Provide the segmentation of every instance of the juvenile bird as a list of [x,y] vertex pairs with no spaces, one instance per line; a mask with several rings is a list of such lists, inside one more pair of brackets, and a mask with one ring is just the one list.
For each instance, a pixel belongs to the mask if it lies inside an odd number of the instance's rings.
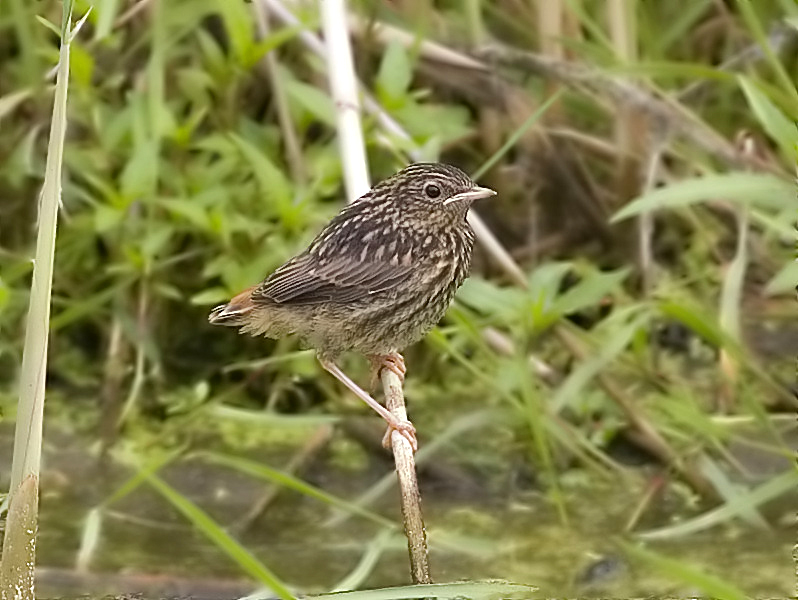
[[408,421],[399,419],[357,385],[339,367],[336,361],[346,350],[365,354],[378,376],[383,367],[391,369],[404,379],[405,367],[400,351],[421,338],[440,320],[469,271],[475,234],[465,219],[472,201],[495,195],[493,190],[478,186],[457,167],[436,163],[415,163],[379,183],[361,197],[341,210],[303,252],[288,261],[256,286],[243,291],[226,304],[214,308],[209,316],[209,323],[240,327],[240,332],[277,338],[296,333],[305,345],[315,348],[321,365],[384,418],[389,427],[383,442],[389,445],[391,432],[396,429],[416,449],[415,427]]

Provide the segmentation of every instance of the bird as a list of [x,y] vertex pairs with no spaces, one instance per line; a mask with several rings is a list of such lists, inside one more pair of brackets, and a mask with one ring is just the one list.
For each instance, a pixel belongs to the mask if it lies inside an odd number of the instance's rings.
[[400,351],[419,340],[440,321],[469,272],[475,236],[466,216],[473,201],[496,195],[496,191],[478,185],[458,167],[442,163],[413,163],[372,187],[368,192],[342,208],[311,242],[307,248],[283,264],[259,283],[234,296],[228,303],[213,308],[208,318],[211,324],[239,327],[239,332],[276,339],[295,334],[304,346],[314,348],[319,364],[379,414],[389,425],[382,443],[388,447],[394,430],[407,439],[414,451],[418,448],[415,428],[410,421],[398,418],[346,375],[337,364],[345,352],[359,353],[369,360],[375,380],[384,368],[394,371],[403,383],[407,368]]

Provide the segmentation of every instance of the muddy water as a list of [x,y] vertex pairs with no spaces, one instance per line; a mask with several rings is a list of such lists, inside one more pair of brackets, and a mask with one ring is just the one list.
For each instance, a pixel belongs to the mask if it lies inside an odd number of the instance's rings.
[[[562,491],[569,522],[564,524],[552,504],[539,489],[453,487],[426,482],[424,495],[434,581],[502,579],[539,585],[541,596],[595,596],[694,595],[698,591],[666,578],[647,565],[630,560],[619,545],[620,533],[645,492],[648,477],[633,477],[624,489],[579,474],[564,478]],[[99,505],[133,473],[115,464],[99,470],[89,442],[58,430],[47,431],[46,468],[43,477],[38,561],[40,565],[39,596],[143,592],[147,596],[191,595],[197,598],[235,598],[253,589],[234,562],[187,523],[162,497],[145,485],[103,511],[101,534],[86,575],[75,574],[74,567],[88,510]],[[358,516],[330,522],[337,513],[318,501],[293,492],[281,492],[264,515],[243,531],[240,520],[263,495],[264,485],[248,477],[195,460],[171,465],[161,473],[164,480],[205,510],[284,581],[307,592],[327,592],[348,576],[371,547],[376,562],[364,578],[354,580],[359,588],[407,584],[406,549],[399,534],[382,536],[378,549],[375,540],[383,528]],[[787,505],[772,507],[768,515],[774,530],[764,533],[741,523],[718,527],[678,540],[646,544],[648,548],[697,566],[737,586],[751,596],[784,598],[794,591],[792,545],[795,541],[794,513]],[[304,477],[321,488],[346,498],[355,498],[391,470],[390,465],[378,459],[353,470],[328,463],[309,470]],[[666,493],[644,517],[638,529],[662,526],[687,510],[684,498]],[[394,490],[389,490],[372,507],[375,512],[398,521]],[[8,466],[11,429],[0,427],[0,465]],[[266,464],[284,465],[288,455],[261,457]],[[3,487],[9,474],[1,473]]]

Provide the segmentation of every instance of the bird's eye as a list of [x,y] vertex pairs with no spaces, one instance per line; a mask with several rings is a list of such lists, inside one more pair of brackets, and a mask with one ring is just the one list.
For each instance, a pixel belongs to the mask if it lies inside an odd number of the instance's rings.
[[424,189],[425,194],[430,198],[436,198],[440,196],[441,192],[440,188],[434,184],[427,184]]

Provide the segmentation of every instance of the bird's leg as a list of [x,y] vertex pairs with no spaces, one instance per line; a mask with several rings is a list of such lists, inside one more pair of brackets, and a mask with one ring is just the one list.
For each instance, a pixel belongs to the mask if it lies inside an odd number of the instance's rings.
[[334,362],[323,359],[319,356],[319,361],[323,368],[335,377],[381,416],[388,424],[388,431],[382,442],[390,441],[390,435],[394,429],[408,441],[415,452],[418,446],[415,432],[415,428],[410,421],[399,419],[386,408],[375,400],[346,375]]
[[399,378],[401,383],[404,383],[406,368],[404,358],[397,352],[393,352],[388,354],[372,355],[368,357],[371,369],[371,373],[370,386],[372,393],[376,390],[380,380],[381,373],[383,369],[388,369],[394,372]]

